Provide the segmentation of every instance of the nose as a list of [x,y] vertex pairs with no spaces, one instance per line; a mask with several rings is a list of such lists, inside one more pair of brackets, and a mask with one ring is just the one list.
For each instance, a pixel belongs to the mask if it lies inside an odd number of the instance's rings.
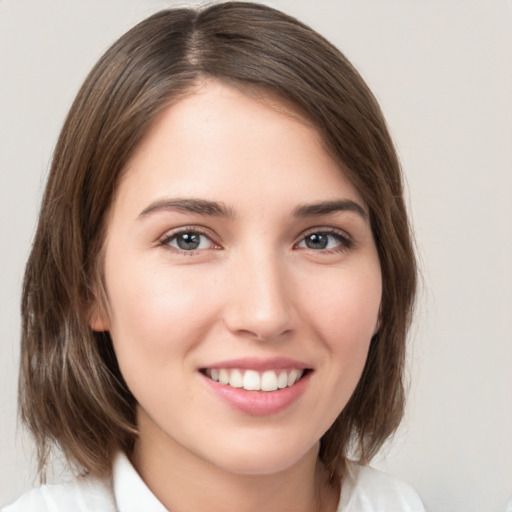
[[241,255],[238,261],[232,263],[228,272],[228,295],[224,310],[224,320],[228,329],[235,334],[264,341],[276,340],[293,330],[295,319],[292,293],[290,283],[286,276],[285,264],[278,256],[270,251],[263,251],[259,254]]

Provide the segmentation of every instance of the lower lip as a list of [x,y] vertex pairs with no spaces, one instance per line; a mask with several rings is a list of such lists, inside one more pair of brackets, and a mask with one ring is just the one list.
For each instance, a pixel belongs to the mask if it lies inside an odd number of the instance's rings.
[[235,388],[215,381],[206,376],[201,374],[209,388],[222,400],[229,405],[238,410],[247,414],[258,416],[276,414],[287,409],[299,399],[306,389],[311,373],[310,371],[292,386],[268,392],[262,391],[249,391],[242,388]]

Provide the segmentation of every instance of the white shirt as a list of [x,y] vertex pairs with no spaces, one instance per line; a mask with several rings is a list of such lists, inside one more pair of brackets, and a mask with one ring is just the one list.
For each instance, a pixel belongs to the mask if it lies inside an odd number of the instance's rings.
[[[10,505],[2,509],[1,512],[168,512],[148,488],[136,471],[125,454],[120,453],[115,460],[111,479],[102,480],[92,477],[81,477],[64,484],[48,484],[31,490]],[[343,484],[337,512],[425,512],[422,502],[412,487],[393,477],[369,467],[350,463]]]

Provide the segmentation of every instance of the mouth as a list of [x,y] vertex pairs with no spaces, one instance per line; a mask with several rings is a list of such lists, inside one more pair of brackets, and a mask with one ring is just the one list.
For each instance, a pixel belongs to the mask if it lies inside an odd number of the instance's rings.
[[240,412],[255,416],[262,416],[280,413],[289,409],[294,403],[298,402],[309,387],[310,377],[314,369],[300,361],[288,358],[277,358],[268,359],[244,358],[221,362],[198,369],[208,387],[221,401]]
[[291,387],[303,378],[303,377],[312,370],[306,369],[300,369],[296,368],[259,371],[253,369],[231,368],[206,368],[201,370],[201,373],[210,379],[222,385],[234,388],[241,388],[248,391],[255,391],[270,392]]

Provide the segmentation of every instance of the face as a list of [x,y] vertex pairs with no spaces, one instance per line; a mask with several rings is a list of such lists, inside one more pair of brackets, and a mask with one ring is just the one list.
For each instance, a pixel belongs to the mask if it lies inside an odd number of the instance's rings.
[[117,191],[108,222],[104,267],[109,312],[91,319],[93,329],[110,331],[122,374],[137,401],[141,449],[185,454],[231,472],[250,474],[269,474],[291,467],[312,451],[316,453],[318,442],[348,401],[363,371],[371,337],[377,328],[381,291],[380,266],[364,202],[325,149],[316,130],[277,100],[256,98],[210,80],[166,110],[157,121],[131,159]]

